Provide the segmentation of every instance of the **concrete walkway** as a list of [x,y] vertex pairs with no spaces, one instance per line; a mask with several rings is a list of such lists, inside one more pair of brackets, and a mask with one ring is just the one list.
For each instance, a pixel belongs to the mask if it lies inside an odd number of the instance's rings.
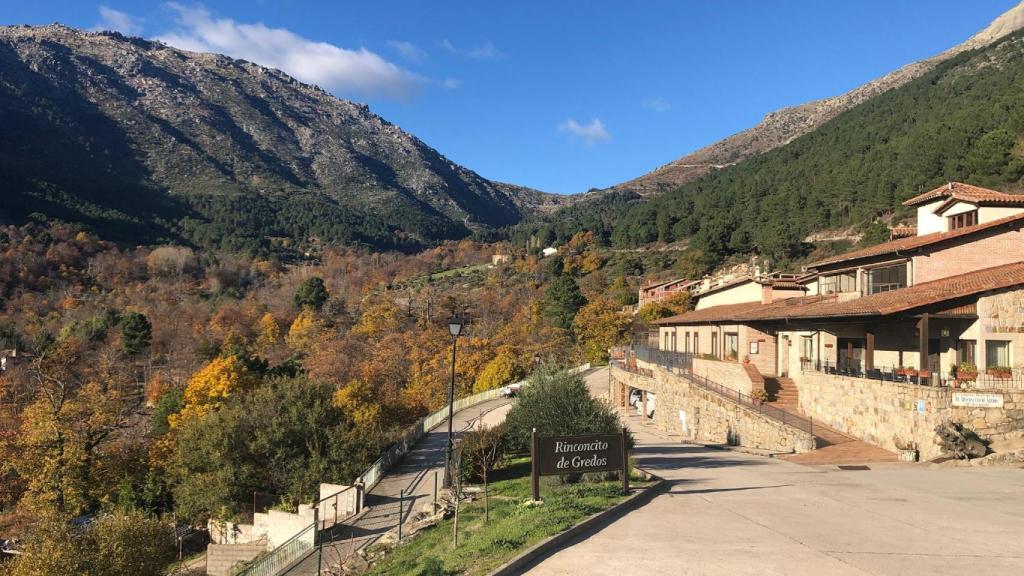
[[[951,468],[892,463],[870,464],[867,471],[843,471],[834,466],[806,466],[778,460],[684,444],[652,432],[634,416],[629,420],[639,444],[634,453],[639,465],[667,479],[666,486],[652,501],[602,529],[583,535],[527,572],[539,576],[586,574],[590,576],[633,574],[658,575],[943,575],[982,574],[989,576],[1024,574],[1024,550],[1019,543],[1024,530],[1024,469]],[[598,372],[587,379],[595,393],[607,393],[607,371]]]
[[[397,526],[400,513],[403,523],[434,498],[435,473],[439,491],[443,482],[445,449],[448,424],[444,423],[428,433],[419,441],[398,466],[394,467],[365,498],[366,508],[354,523],[339,525],[326,536],[333,542],[323,547],[323,567],[339,565],[341,560],[363,547],[373,544],[384,534]],[[465,409],[455,414],[452,427],[458,433],[474,428],[481,422],[488,427],[500,423],[511,406],[509,399],[498,399]],[[316,576],[318,559],[315,552],[285,573],[289,576]],[[406,496],[400,508],[399,497],[403,490]]]

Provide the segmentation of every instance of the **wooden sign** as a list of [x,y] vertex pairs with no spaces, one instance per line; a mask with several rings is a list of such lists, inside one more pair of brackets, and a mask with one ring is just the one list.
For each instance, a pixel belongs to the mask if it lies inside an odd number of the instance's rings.
[[539,437],[534,429],[531,439],[532,476],[533,500],[540,500],[539,485],[539,476],[597,472],[622,470],[623,491],[628,493],[628,464],[627,431],[624,427],[621,434],[599,434],[568,436]]

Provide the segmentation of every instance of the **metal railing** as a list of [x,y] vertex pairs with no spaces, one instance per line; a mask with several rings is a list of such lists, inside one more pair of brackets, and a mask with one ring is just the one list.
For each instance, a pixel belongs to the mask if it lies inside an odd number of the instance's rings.
[[768,404],[761,400],[695,373],[693,369],[693,355],[689,353],[659,350],[644,346],[619,347],[612,351],[612,365],[626,371],[650,377],[654,371],[636,365],[636,360],[654,364],[665,370],[683,377],[698,387],[722,397],[738,405],[747,407],[782,424],[814,435],[813,419],[802,416]]
[[1024,389],[1024,374],[1019,370],[1012,370],[1008,373],[998,373],[980,370],[968,372],[958,369],[949,371],[931,370],[920,370],[913,368],[894,366],[876,366],[871,369],[864,369],[860,362],[839,362],[801,360],[801,369],[806,372],[811,371],[832,375],[925,386],[951,387],[975,389]]
[[314,548],[317,531],[316,521],[267,554],[258,558],[244,568],[234,573],[237,576],[274,576]]

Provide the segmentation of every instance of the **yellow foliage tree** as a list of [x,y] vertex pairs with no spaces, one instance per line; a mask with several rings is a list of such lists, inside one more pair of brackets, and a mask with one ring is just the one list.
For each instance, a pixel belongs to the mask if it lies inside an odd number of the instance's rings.
[[243,362],[235,356],[217,357],[191,377],[185,388],[181,413],[169,415],[168,422],[171,428],[177,428],[188,419],[201,417],[217,409],[231,394],[253,387],[257,381],[257,376],[250,372]]
[[356,424],[357,428],[365,429],[379,425],[381,420],[381,406],[378,402],[377,396],[371,384],[361,380],[353,380],[335,392],[332,400],[334,405],[340,409]]
[[402,312],[395,303],[388,299],[383,299],[372,303],[365,308],[362,314],[351,330],[354,335],[360,335],[372,338],[379,338],[384,335],[398,331],[402,323]]
[[308,351],[311,349],[322,329],[321,324],[313,310],[309,309],[304,309],[293,322],[286,337],[286,342],[290,348],[299,351]]
[[496,356],[484,366],[474,384],[474,392],[477,393],[507,385],[521,378],[523,374],[522,369],[517,365],[515,355],[510,347],[501,348]]
[[628,316],[619,312],[619,308],[615,302],[605,297],[598,297],[593,299],[579,311],[574,321],[574,329],[581,344],[585,358],[588,362],[599,363],[607,361],[609,349],[622,342],[628,330],[631,320]]
[[263,314],[259,322],[256,344],[260,350],[265,350],[273,346],[279,342],[281,338],[281,328],[277,320],[270,312]]

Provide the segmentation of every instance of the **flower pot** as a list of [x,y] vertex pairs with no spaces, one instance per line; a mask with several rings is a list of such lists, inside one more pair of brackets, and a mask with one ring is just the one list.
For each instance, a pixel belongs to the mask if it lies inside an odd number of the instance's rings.
[[897,449],[898,456],[898,460],[902,462],[918,462],[918,451],[915,449]]
[[995,369],[991,368],[987,370],[987,375],[997,378],[1010,378],[1012,375],[1012,371],[1001,369]]
[[961,371],[957,371],[957,380],[964,382],[971,382],[977,380],[978,372]]

